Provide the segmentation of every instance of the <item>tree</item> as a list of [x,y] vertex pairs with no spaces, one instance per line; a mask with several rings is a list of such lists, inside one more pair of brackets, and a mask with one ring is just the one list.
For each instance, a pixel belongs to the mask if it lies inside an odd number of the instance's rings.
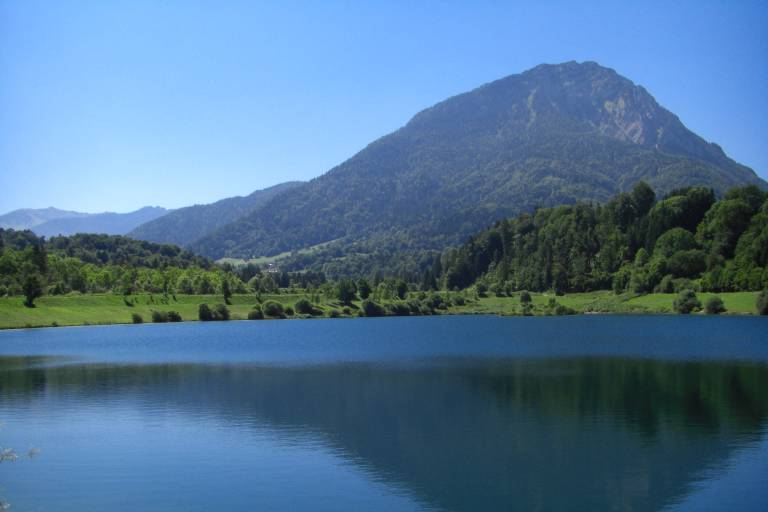
[[709,315],[716,315],[722,313],[726,311],[723,301],[719,297],[715,296],[708,299],[705,305],[705,313]]
[[408,285],[404,280],[400,279],[396,281],[396,294],[399,299],[403,300],[406,298],[408,290]]
[[269,300],[263,304],[262,309],[264,315],[268,317],[277,318],[285,318],[285,313],[284,308],[282,304],[273,300]]
[[674,309],[679,313],[684,314],[688,314],[695,310],[701,309],[701,303],[692,289],[687,289],[680,292],[674,301]]
[[348,279],[343,279],[338,282],[336,289],[336,297],[341,303],[349,305],[356,297],[356,288],[354,282]]
[[42,278],[38,272],[28,272],[24,277],[22,287],[25,298],[24,305],[30,308],[35,307],[34,300],[42,296],[43,292]]
[[637,216],[640,217],[644,216],[652,207],[655,201],[655,193],[651,187],[646,183],[641,181],[636,184],[631,193],[631,197]]
[[199,305],[198,312],[198,317],[200,321],[213,321],[213,313],[208,304],[203,303]]
[[367,279],[361,278],[358,282],[358,291],[361,299],[365,300],[369,297],[372,292],[371,286]]
[[520,297],[520,303],[524,305],[526,304],[530,304],[532,300],[531,296],[529,292],[525,290],[521,292]]
[[762,315],[768,315],[768,290],[762,290],[758,295],[756,303],[757,314]]
[[384,308],[377,303],[371,300],[364,300],[362,303],[362,310],[366,317],[375,317],[384,316],[385,312]]
[[232,293],[230,287],[229,280],[225,277],[222,281],[222,292],[225,303],[226,304],[231,304],[230,297],[231,299]]

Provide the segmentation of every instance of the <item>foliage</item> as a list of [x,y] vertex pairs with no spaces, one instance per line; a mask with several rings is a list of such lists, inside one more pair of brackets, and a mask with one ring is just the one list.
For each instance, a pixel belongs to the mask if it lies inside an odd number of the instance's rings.
[[285,313],[283,305],[279,302],[270,300],[266,302],[262,305],[262,309],[263,313],[266,317],[279,318],[285,318]]
[[723,300],[716,296],[708,298],[705,304],[705,313],[709,315],[715,315],[723,313],[726,311]]
[[768,290],[762,290],[758,296],[756,302],[756,310],[759,315],[768,315]]
[[[499,222],[492,228],[471,237],[467,243],[456,249],[449,249],[440,258],[444,271],[439,279],[447,289],[465,289],[473,284],[481,297],[486,288],[500,296],[521,289],[572,293],[612,288],[618,294],[628,291],[642,294],[657,291],[679,291],[678,282],[691,279],[688,285],[707,291],[759,290],[768,285],[768,195],[753,187],[728,191],[728,197],[749,196],[751,203],[737,198],[715,201],[711,190],[693,187],[674,191],[649,208],[647,186],[639,183],[631,193],[621,194],[604,205],[581,204],[537,210],[533,215],[525,214]],[[750,218],[739,217],[732,222],[722,216],[734,211],[739,215],[748,210],[756,213]],[[766,198],[759,210],[752,206],[760,197]],[[635,204],[635,197],[643,197],[644,204]],[[733,203],[741,204],[734,210]]]
[[384,316],[386,313],[385,309],[377,303],[369,299],[362,301],[362,309],[364,316],[369,317],[377,317]]
[[688,314],[693,311],[701,309],[701,303],[698,299],[695,292],[689,288],[680,292],[675,299],[673,306],[676,312],[683,314]]
[[264,315],[262,309],[260,305],[256,305],[252,310],[248,312],[247,318],[250,320],[260,320],[264,318]]
[[341,279],[338,283],[336,287],[336,296],[339,301],[343,304],[351,304],[352,301],[356,299],[356,286],[354,282],[350,279]]
[[136,324],[140,324],[144,322],[143,318],[140,314],[133,312],[131,315],[132,323]]

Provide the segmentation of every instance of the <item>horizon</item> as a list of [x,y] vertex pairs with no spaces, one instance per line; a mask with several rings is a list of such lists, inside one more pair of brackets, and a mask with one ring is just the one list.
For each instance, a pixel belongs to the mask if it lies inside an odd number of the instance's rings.
[[450,4],[395,5],[390,9],[337,3],[286,5],[236,3],[224,7],[192,3],[105,5],[85,3],[18,2],[0,5],[0,110],[0,214],[23,208],[55,208],[91,213],[135,211],[148,205],[172,209],[243,195],[286,181],[318,178],[374,141],[406,124],[413,115],[445,99],[545,63],[596,61],[643,87],[696,134],[721,146],[729,157],[768,179],[768,152],[757,135],[766,131],[768,68],[761,57],[768,49],[768,6],[755,2],[736,5],[682,3],[666,7],[663,16],[653,8],[595,3],[575,10],[555,1],[520,12],[515,7],[484,4],[479,8]]

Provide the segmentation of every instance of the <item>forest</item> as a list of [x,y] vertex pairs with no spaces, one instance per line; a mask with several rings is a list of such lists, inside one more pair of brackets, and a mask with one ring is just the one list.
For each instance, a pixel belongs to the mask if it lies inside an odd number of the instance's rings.
[[695,187],[673,190],[658,201],[650,186],[640,181],[631,192],[620,194],[605,204],[582,203],[538,210],[496,223],[493,227],[473,237],[461,247],[446,251],[425,273],[423,281],[433,287],[460,289],[475,285],[501,295],[518,290],[543,291],[548,289],[558,293],[613,289],[615,293],[669,293],[687,289],[716,292],[761,290],[768,286],[768,194],[755,186],[732,188],[719,201],[711,189]]

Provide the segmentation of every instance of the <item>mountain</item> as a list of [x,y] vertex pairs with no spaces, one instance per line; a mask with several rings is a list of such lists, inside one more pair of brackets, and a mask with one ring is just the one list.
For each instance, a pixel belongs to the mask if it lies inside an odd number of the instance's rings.
[[446,100],[417,114],[404,127],[378,140],[321,177],[282,193],[242,218],[189,245],[192,250],[211,257],[272,255],[334,241],[338,244],[358,244],[356,251],[398,251],[429,248],[440,249],[459,242],[495,221],[539,207],[586,201],[604,202],[643,179],[661,194],[678,187],[698,185],[713,187],[719,194],[731,187],[752,184],[767,186],[752,170],[731,160],[718,145],[708,142],[686,128],[676,116],[659,105],[646,90],[611,70],[593,62],[541,65],[523,73],[507,77]]
[[258,190],[245,197],[240,196],[224,199],[211,204],[196,205],[178,209],[159,218],[138,226],[128,234],[131,238],[160,243],[168,243],[184,246],[252,212],[281,192],[288,190],[302,184],[302,182],[286,182],[262,190]]
[[59,218],[50,220],[34,226],[31,228],[37,235],[49,237],[60,235],[70,235],[78,233],[93,233],[115,235],[123,235],[140,225],[167,214],[169,210],[161,207],[152,207],[148,206],[130,213],[114,213],[110,212],[95,214],[85,214],[85,216]]
[[62,210],[52,207],[40,209],[19,209],[0,216],[0,228],[19,230],[29,229],[48,221],[65,218],[77,218],[89,216],[89,214],[79,212]]

